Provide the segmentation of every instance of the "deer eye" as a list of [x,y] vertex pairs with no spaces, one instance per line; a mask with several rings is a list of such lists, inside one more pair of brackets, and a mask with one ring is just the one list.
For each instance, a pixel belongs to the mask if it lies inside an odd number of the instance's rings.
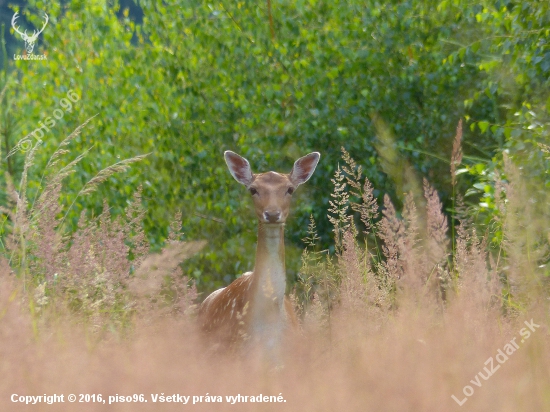
[[249,188],[249,193],[250,191],[251,195],[256,195],[258,193],[256,189],[254,188]]
[[287,191],[288,194],[291,195],[292,195],[295,189],[293,187],[289,187]]

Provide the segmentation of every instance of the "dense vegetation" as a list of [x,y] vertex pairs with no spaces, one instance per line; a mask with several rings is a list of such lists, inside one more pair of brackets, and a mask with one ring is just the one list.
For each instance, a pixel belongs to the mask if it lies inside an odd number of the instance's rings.
[[[35,27],[41,23],[39,10],[47,10],[51,19],[38,48],[49,56],[46,61],[3,61],[2,142],[4,156],[58,108],[65,114],[43,137],[28,178],[30,192],[42,191],[39,181],[45,166],[60,141],[91,116],[96,116],[67,149],[71,151],[64,164],[84,152],[87,156],[64,182],[60,200],[68,232],[75,229],[81,211],[98,216],[106,199],[114,216],[120,214],[137,188],[142,184],[146,234],[156,249],[165,241],[173,215],[181,211],[186,239],[209,239],[201,256],[188,262],[186,269],[203,289],[224,283],[251,266],[255,227],[244,190],[232,180],[221,159],[223,149],[232,149],[249,158],[256,171],[289,169],[294,159],[312,149],[322,152],[322,161],[314,177],[299,193],[287,232],[290,238],[288,254],[290,274],[296,276],[304,231],[311,213],[317,223],[322,248],[332,247],[327,212],[331,188],[327,186],[338,165],[342,145],[357,160],[372,183],[379,201],[386,192],[400,205],[406,192],[413,191],[417,200],[421,198],[421,179],[426,176],[440,193],[447,211],[454,207],[449,163],[457,120],[464,118],[464,146],[457,191],[467,192],[466,201],[479,224],[487,224],[496,212],[492,174],[502,170],[502,153],[506,150],[541,190],[549,189],[548,163],[537,143],[549,142],[550,12],[546,2],[487,1],[477,4],[459,1],[348,2],[345,7],[330,1],[281,2],[274,4],[250,2],[224,3],[139,1],[140,21],[136,24],[126,10],[104,1],[58,3],[32,0],[22,12]],[[146,158],[123,174],[114,174],[92,195],[75,197],[85,183],[100,170],[123,159],[149,153]],[[3,160],[2,179],[9,174],[20,181],[25,154],[20,151]],[[70,90],[79,98],[68,111],[61,106]],[[9,232],[9,219],[3,227]]]

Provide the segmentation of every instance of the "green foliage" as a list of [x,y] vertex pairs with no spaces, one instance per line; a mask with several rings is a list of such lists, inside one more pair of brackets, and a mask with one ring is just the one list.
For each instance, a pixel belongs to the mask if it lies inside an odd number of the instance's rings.
[[[382,154],[392,149],[394,163],[411,164],[411,171],[428,176],[445,199],[451,192],[449,164],[454,128],[460,116],[470,122],[470,131],[465,135],[464,162],[469,170],[483,169],[476,175],[463,175],[460,185],[480,187],[487,171],[499,167],[497,154],[504,147],[535,176],[548,180],[540,163],[547,162],[534,144],[548,139],[548,113],[550,54],[548,47],[549,6],[541,1],[469,3],[461,0],[382,2],[347,2],[345,7],[327,0],[282,1],[272,4],[273,36],[266,3],[247,1],[206,3],[194,0],[140,0],[144,15],[143,24],[136,25],[125,11],[118,19],[116,1],[95,0],[70,2],[29,1],[29,10],[47,10],[51,19],[40,52],[48,53],[47,61],[10,61],[9,111],[4,105],[2,147],[7,151],[60,108],[64,114],[46,134],[34,162],[43,166],[60,141],[88,118],[97,114],[90,128],[71,142],[71,153],[89,152],[89,162],[80,162],[65,184],[63,204],[72,204],[67,220],[75,228],[81,211],[90,208],[98,215],[106,198],[114,215],[121,214],[135,189],[142,184],[146,232],[157,249],[166,238],[172,215],[181,210],[186,239],[208,239],[202,255],[185,263],[188,274],[197,278],[202,289],[221,285],[252,266],[255,224],[244,189],[233,181],[222,160],[223,149],[232,149],[250,159],[254,171],[289,170],[296,158],[314,149],[322,153],[321,163],[309,183],[299,190],[288,228],[287,259],[291,277],[298,272],[301,243],[310,214],[314,215],[323,249],[330,243],[330,226],[326,214],[329,202],[329,183],[338,163],[342,145],[359,161],[379,197],[386,191],[401,199],[401,187]],[[83,185],[108,166],[144,153],[152,154],[125,173],[109,176],[93,196],[76,197]],[[67,111],[61,103],[71,89],[80,99]],[[22,173],[23,162],[17,154],[11,161],[14,174]],[[28,20],[38,23],[39,17],[31,13]],[[28,182],[40,182],[31,175]]]
[[[461,20],[478,22],[474,31],[467,29],[468,24],[460,24],[467,30],[461,30],[461,38],[455,41],[456,50],[447,57],[451,61],[457,61],[466,66],[477,66],[480,73],[487,76],[479,88],[471,91],[470,96],[464,103],[466,108],[493,107],[489,112],[470,111],[470,128],[472,132],[479,132],[482,137],[489,137],[498,143],[500,149],[507,149],[511,157],[521,164],[527,174],[546,188],[550,187],[550,176],[546,173],[550,165],[538,148],[538,144],[550,140],[550,46],[548,39],[550,32],[550,7],[547,2],[529,1],[518,3],[504,0],[495,2],[483,2],[475,7],[464,10],[458,2],[443,1],[439,8],[447,13],[455,13]],[[495,170],[502,169],[502,159],[497,157],[471,166],[470,170],[476,175],[483,176],[473,188],[484,194],[480,206],[483,212],[491,202],[489,186],[484,182]],[[494,148],[489,147],[490,153],[495,154]]]

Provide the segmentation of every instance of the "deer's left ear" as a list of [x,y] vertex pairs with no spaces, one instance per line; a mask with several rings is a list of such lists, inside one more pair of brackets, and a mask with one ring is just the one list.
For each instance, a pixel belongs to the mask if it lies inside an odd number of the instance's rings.
[[306,182],[312,175],[319,161],[320,157],[320,153],[316,152],[313,152],[303,157],[302,157],[295,162],[292,170],[290,173],[289,177],[292,183],[297,186]]

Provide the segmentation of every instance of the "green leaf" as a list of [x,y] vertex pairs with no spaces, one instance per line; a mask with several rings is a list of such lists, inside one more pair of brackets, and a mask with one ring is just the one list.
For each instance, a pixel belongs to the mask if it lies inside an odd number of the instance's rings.
[[485,121],[480,121],[479,123],[478,121],[478,126],[483,134],[484,133],[485,133],[489,126],[489,122]]

